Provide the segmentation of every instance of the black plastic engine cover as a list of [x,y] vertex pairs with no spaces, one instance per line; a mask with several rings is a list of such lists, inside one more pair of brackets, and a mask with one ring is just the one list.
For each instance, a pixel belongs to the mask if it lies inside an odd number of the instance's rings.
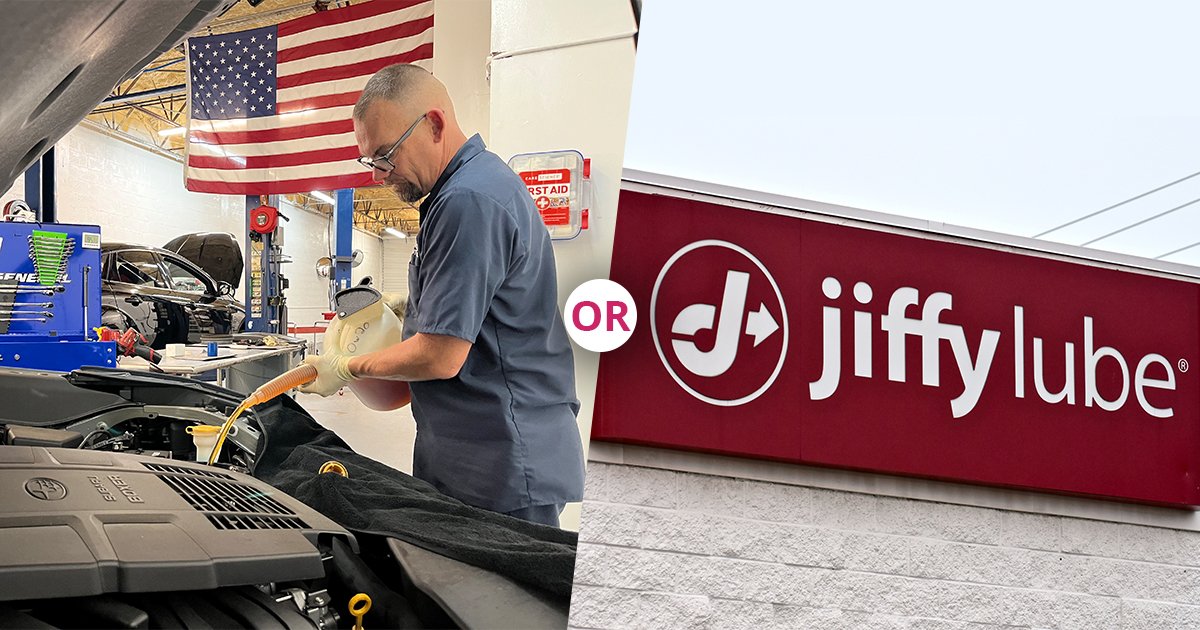
[[21,446],[0,446],[0,601],[89,596],[100,594],[195,590],[241,585],[321,578],[324,574],[318,542],[322,536],[340,536],[356,547],[353,537],[343,528],[289,496],[252,477],[188,462],[105,452]]

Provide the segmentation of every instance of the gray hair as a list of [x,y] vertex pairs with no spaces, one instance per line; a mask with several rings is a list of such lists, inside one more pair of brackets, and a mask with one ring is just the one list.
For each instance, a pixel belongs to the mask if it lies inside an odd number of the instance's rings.
[[373,75],[365,86],[352,112],[353,119],[361,120],[373,102],[380,99],[394,102],[403,106],[410,102],[414,94],[421,89],[421,85],[432,76],[429,71],[419,66],[410,64],[395,64],[383,68]]

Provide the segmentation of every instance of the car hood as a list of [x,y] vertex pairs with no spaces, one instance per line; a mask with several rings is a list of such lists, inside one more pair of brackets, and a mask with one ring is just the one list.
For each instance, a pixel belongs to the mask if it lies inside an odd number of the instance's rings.
[[206,232],[181,235],[164,244],[164,249],[174,252],[198,266],[217,282],[224,281],[236,288],[240,286],[244,264],[242,252],[235,236],[231,233],[219,232]]
[[0,192],[8,189],[20,174],[95,108],[115,87],[232,5],[238,0],[192,0],[169,2],[138,0],[60,0],[55,2],[6,2],[0,32],[0,93]]

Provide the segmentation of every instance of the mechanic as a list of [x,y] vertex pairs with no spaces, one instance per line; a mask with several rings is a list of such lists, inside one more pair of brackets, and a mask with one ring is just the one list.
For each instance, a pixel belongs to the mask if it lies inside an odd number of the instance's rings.
[[305,360],[318,368],[319,378],[300,390],[329,396],[356,377],[410,380],[413,414],[417,423],[413,474],[465,503],[555,527],[566,502],[582,500],[584,461],[578,428],[572,351],[558,307],[555,262],[549,235],[522,180],[496,155],[486,150],[480,135],[467,138],[455,119],[453,105],[443,84],[419,66],[400,64],[382,69],[368,81],[352,113],[361,162],[373,171],[374,178],[408,204],[420,201],[417,246],[408,266],[409,289],[401,343],[371,354],[349,358],[328,347],[323,355]]

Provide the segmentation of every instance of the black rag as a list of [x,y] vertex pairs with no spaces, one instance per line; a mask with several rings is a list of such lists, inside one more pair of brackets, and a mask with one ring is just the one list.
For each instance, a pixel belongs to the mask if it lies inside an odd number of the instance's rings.
[[[297,402],[283,396],[254,408],[263,433],[258,445],[254,476],[300,500],[350,530],[394,537],[425,549],[494,572],[542,590],[558,598],[570,598],[578,538],[575,532],[533,523],[462,503],[438,491],[430,484],[357,453],[331,431],[318,424]],[[347,467],[349,478],[333,473],[318,474],[319,467],[333,459]]]

